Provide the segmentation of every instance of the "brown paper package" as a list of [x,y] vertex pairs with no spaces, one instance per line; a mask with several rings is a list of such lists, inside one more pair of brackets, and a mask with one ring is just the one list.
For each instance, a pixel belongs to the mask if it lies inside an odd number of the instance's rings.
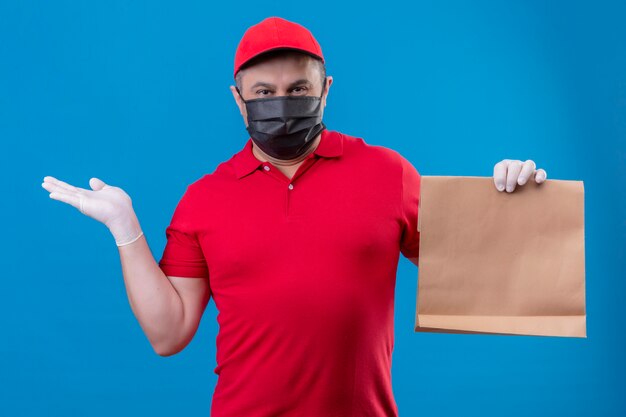
[[584,187],[582,181],[548,179],[542,185],[530,180],[510,193],[497,191],[491,177],[421,176],[418,226],[420,242],[415,332],[429,332],[586,337],[584,223]]

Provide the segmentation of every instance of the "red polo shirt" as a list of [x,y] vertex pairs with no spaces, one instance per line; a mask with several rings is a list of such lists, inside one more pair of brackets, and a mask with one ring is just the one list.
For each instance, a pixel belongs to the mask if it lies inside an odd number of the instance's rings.
[[391,381],[395,279],[400,252],[409,258],[419,256],[419,238],[417,225],[420,176],[414,167],[395,150],[368,144],[363,139],[324,129],[319,143],[290,180],[270,163],[258,161],[252,152],[252,140],[248,139],[243,149],[208,174],[188,186],[166,231],[167,243],[159,264],[165,274],[171,276],[208,278],[219,324],[215,373],[219,376],[212,401],[211,412],[212,417],[244,416],[249,417],[292,416],[304,417],[397,416]]

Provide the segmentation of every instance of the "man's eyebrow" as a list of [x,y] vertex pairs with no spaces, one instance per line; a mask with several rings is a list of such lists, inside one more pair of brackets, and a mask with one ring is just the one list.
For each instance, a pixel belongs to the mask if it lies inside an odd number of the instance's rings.
[[310,86],[311,82],[307,79],[300,79],[290,84],[289,87],[290,88],[303,84],[309,84]]
[[[255,89],[257,87],[264,87],[270,89],[275,89],[276,87],[274,84],[268,83],[261,81],[254,83],[250,88],[251,90]],[[288,88],[292,88],[296,86],[304,84],[309,84],[310,86],[311,82],[307,79],[299,79],[299,80],[292,82],[288,87]]]
[[251,90],[259,86],[268,88],[273,89],[275,89],[276,86],[272,84],[260,81],[258,82],[257,82],[249,88],[251,89]]

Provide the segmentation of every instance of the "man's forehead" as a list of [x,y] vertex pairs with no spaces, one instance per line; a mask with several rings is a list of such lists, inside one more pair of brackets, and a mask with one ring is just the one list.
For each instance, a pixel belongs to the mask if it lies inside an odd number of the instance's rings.
[[314,67],[300,67],[278,66],[258,68],[251,67],[242,73],[242,82],[245,78],[245,84],[251,85],[251,89],[258,84],[286,85],[301,84],[313,84],[315,79],[319,78],[317,71]]
[[254,76],[269,76],[277,78],[280,77],[288,77],[299,76],[293,74],[300,74],[303,76],[309,74],[314,74],[316,69],[312,62],[304,59],[301,59],[297,61],[289,60],[274,60],[261,62],[245,69],[242,74],[250,74]]
[[[263,64],[270,65],[274,64],[275,65],[286,64],[286,63],[298,65],[305,65],[314,60],[315,58],[308,54],[302,52],[290,50],[282,50],[278,49],[262,53],[249,61],[249,65],[255,66]],[[243,68],[247,68],[245,64]]]

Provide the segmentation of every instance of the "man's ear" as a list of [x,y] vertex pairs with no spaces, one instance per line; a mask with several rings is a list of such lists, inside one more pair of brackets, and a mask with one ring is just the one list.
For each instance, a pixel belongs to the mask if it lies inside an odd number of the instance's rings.
[[322,107],[324,108],[326,105],[326,99],[328,95],[330,87],[333,82],[333,77],[331,76],[327,76],[325,82],[325,91],[322,100]]
[[232,85],[229,87],[238,107],[239,107],[240,113],[243,116],[245,116],[245,104],[237,91],[236,87]]

